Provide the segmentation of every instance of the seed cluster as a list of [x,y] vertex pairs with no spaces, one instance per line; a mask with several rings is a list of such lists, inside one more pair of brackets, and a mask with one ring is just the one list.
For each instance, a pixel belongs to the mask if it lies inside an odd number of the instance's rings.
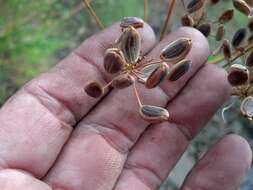
[[[233,0],[232,3],[234,8],[231,8],[222,12],[218,17],[216,21],[209,21],[206,15],[206,7],[209,5],[214,6],[221,2],[220,0],[192,0],[185,6],[186,14],[182,16],[181,22],[183,26],[188,26],[193,27],[199,30],[204,36],[209,37],[213,37],[221,44],[213,51],[213,55],[222,54],[226,62],[225,66],[229,66],[228,76],[228,80],[232,87],[233,87],[233,91],[232,95],[238,96],[242,100],[241,105],[241,114],[249,119],[253,119],[253,44],[253,19],[249,19],[249,23],[247,27],[237,29],[233,35],[231,41],[225,38],[226,28],[226,24],[232,20],[234,16],[234,12],[238,11],[246,16],[250,18],[252,16],[252,12],[253,0]],[[242,60],[243,64],[234,64],[233,62],[240,58],[245,58]]]
[[147,89],[151,89],[157,87],[162,81],[167,80],[172,82],[180,79],[191,67],[191,60],[185,59],[192,46],[192,40],[188,38],[180,38],[167,45],[160,53],[160,58],[157,60],[145,60],[141,53],[141,37],[137,29],[144,27],[144,23],[141,19],[133,17],[126,17],[121,22],[120,26],[122,30],[122,34],[112,47],[107,49],[104,56],[104,67],[105,71],[113,76],[113,78],[109,83],[104,86],[103,87],[99,81],[90,81],[84,88],[85,92],[90,96],[96,98],[103,96],[108,88],[123,89],[132,86],[139,104],[140,109],[139,110],[140,116],[145,120],[152,123],[167,121],[169,118],[169,112],[163,108],[151,105],[143,105],[136,87],[137,82],[144,84]]

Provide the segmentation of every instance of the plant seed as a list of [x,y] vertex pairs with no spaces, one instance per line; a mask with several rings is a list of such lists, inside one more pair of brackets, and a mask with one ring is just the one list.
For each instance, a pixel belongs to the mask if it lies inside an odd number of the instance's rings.
[[230,59],[232,55],[232,53],[229,41],[225,39],[223,42],[222,46],[223,50],[223,53],[225,60],[228,60],[226,61],[230,60]]
[[171,43],[162,50],[161,53],[160,57],[163,61],[168,62],[174,63],[179,61],[185,58],[191,49],[192,45],[192,43],[191,39],[187,38],[181,38]]
[[236,9],[240,12],[247,16],[250,16],[251,14],[251,7],[243,0],[233,0],[233,4]]
[[248,56],[246,60],[246,66],[249,67],[253,67],[253,51],[251,51]]
[[141,38],[138,32],[135,28],[130,26],[131,27],[126,28],[126,29],[122,34],[119,40],[120,45],[120,49],[121,49],[127,62],[127,63],[132,64],[136,63],[139,58],[141,49]]
[[240,29],[236,31],[232,39],[232,46],[235,48],[239,47],[242,43],[246,37],[247,36],[247,32],[246,28],[240,28]]
[[249,79],[249,71],[245,66],[238,64],[233,64],[231,67],[229,72],[228,73],[228,80],[229,82],[233,87],[238,86],[246,85],[248,83]]
[[189,70],[191,65],[191,61],[186,59],[184,60],[183,60],[172,66],[172,67],[169,71],[167,77],[169,81],[175,81],[179,79]]
[[124,74],[120,75],[113,79],[112,84],[113,87],[117,89],[121,89],[126,88],[132,85],[134,81],[134,77],[130,76],[132,75],[127,74]]
[[215,39],[216,37],[217,42],[218,41],[222,40],[225,34],[225,28],[223,24],[221,24],[218,28],[216,34]]
[[251,120],[253,119],[253,97],[251,96],[246,97],[242,102],[241,105],[241,111],[242,115],[246,117]]
[[135,17],[127,17],[123,18],[120,24],[120,27],[123,28],[127,28],[131,26],[137,29],[138,28],[143,28],[144,26],[144,22],[141,18]]
[[224,24],[228,22],[233,18],[234,14],[234,10],[232,9],[228,9],[230,10],[227,10],[221,14],[221,15],[218,20],[219,20],[220,25],[221,24]]
[[187,6],[187,12],[189,13],[193,13],[204,7],[204,0],[191,0]]
[[160,107],[148,105],[142,105],[140,108],[140,114],[144,120],[145,120],[152,123],[156,123],[164,121],[167,121],[169,118],[169,112],[165,109]]
[[110,48],[106,50],[104,58],[104,68],[108,73],[113,74],[117,73],[122,70],[123,67],[125,63],[124,59],[124,55],[123,55],[122,51],[116,48]]
[[99,82],[95,81],[92,81],[90,82],[86,85],[84,89],[86,93],[90,96],[94,98],[99,98],[103,93],[104,95],[104,91],[102,86]]
[[134,77],[130,76],[132,75],[127,74],[124,74],[120,75],[113,79],[112,84],[113,87],[117,89],[121,89],[126,88],[130,86],[134,83]]
[[203,24],[202,24],[196,28],[205,36],[208,37],[211,31],[211,24],[209,23],[205,23]]
[[188,14],[186,14],[181,18],[181,22],[182,26],[186,26],[193,27],[194,25],[194,21],[192,17]]
[[163,80],[167,74],[168,70],[168,65],[165,63],[161,63],[150,75],[147,80],[145,84],[146,88],[150,89],[154,88],[160,84]]

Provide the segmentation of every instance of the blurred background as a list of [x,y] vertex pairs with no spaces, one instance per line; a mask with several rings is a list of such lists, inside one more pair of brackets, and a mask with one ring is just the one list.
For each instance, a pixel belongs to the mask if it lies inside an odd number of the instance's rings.
[[[43,72],[47,71],[51,67],[66,56],[86,38],[100,30],[85,8],[82,0],[45,0],[41,1],[23,0],[0,0],[0,101],[0,106],[16,91],[26,82]],[[185,176],[195,163],[208,148],[222,136],[229,133],[236,133],[241,135],[247,139],[253,147],[253,123],[239,116],[239,102],[235,99],[231,99],[227,104],[229,106],[230,102],[235,102],[234,106],[225,114],[227,122],[225,124],[221,117],[221,110],[216,114],[205,129],[198,135],[171,174],[161,188],[163,190],[172,187],[176,190],[181,184]],[[89,0],[104,24],[108,26],[125,16],[132,16],[143,17],[144,13],[143,4],[143,0]],[[165,18],[168,0],[149,0],[148,9],[148,22],[154,29],[157,35],[159,36]],[[248,18],[236,12],[234,20],[226,25],[227,38],[230,39],[237,28],[244,27],[248,25]],[[209,8],[207,13],[210,20],[215,21],[220,13],[232,7],[231,0],[223,0],[217,6]],[[171,31],[181,26],[180,19],[183,14],[183,8],[179,0],[171,25]],[[253,169],[245,179],[240,190],[253,190]],[[217,42],[211,36],[209,39],[212,50],[217,46]]]

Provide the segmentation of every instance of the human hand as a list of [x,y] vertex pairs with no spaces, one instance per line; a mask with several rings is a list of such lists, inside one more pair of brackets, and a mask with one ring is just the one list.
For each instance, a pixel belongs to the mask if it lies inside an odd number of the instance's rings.
[[[215,66],[205,64],[209,52],[207,40],[196,30],[189,28],[182,28],[166,37],[162,42],[155,46],[155,39],[152,29],[147,25],[140,31],[142,38],[142,52],[147,55],[147,59],[157,57],[161,49],[171,41],[180,37],[190,37],[194,43],[188,57],[193,63],[191,70],[179,80],[175,82],[163,82],[159,88],[148,90],[142,85],[139,86],[139,91],[144,103],[165,107],[170,111],[170,122],[150,125],[138,116],[138,104],[131,87],[119,91],[113,90],[100,101],[86,95],[82,87],[89,81],[95,79],[105,82],[111,78],[103,70],[103,56],[105,48],[115,41],[121,33],[119,25],[115,24],[108,29],[88,39],[70,55],[48,72],[35,79],[26,85],[3,106],[0,112],[0,187],[4,190],[128,190],[155,190],[172,170],[192,139],[207,122],[228,97],[230,88],[226,80],[225,72]],[[198,163],[189,174],[182,188],[184,190],[194,190],[198,189],[213,190],[229,190],[238,188],[241,180],[251,163],[251,151],[246,141],[237,135],[229,135],[220,140]]]

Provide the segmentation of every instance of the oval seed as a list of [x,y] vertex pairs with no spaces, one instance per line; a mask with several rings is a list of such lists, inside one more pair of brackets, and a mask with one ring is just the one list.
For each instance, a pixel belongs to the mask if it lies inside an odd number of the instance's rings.
[[253,32],[253,20],[252,18],[249,22],[248,27],[251,32]]
[[156,123],[164,121],[167,121],[169,117],[169,112],[165,109],[160,107],[148,105],[142,105],[140,108],[140,114],[144,120],[145,120],[152,123]]
[[144,24],[144,22],[141,18],[135,17],[127,17],[123,18],[120,24],[120,27],[123,28],[129,28],[127,27],[131,26],[135,28],[143,28]]
[[253,119],[253,97],[251,96],[246,97],[243,101],[242,101],[240,109],[243,116],[244,116],[251,120]]
[[181,22],[182,26],[186,26],[193,27],[194,25],[194,21],[192,17],[188,14],[186,14],[181,18]]
[[141,38],[138,32],[135,28],[130,26],[123,32],[119,40],[120,45],[120,49],[121,49],[127,62],[131,64],[136,63],[139,58],[141,49]]
[[132,75],[127,74],[124,74],[120,75],[113,79],[112,84],[113,87],[117,89],[121,89],[126,88],[132,85],[134,81],[134,77],[130,76]]
[[125,63],[124,59],[124,55],[123,55],[122,51],[116,48],[110,48],[106,50],[104,58],[104,68],[108,73],[113,74],[117,73],[122,70],[123,67]]
[[92,81],[90,82],[86,85],[84,89],[86,93],[90,96],[94,98],[97,98],[101,96],[104,92],[102,85],[98,82],[96,81]]
[[240,29],[236,31],[232,39],[232,46],[235,48],[239,47],[241,45],[245,38],[247,34],[247,32],[246,28],[240,28]]
[[248,43],[253,43],[253,33],[249,35],[248,40],[247,38]]
[[208,37],[211,31],[211,24],[209,23],[203,23],[205,24],[201,24],[200,27],[199,25],[197,29],[205,36]]
[[187,9],[188,13],[193,13],[197,11],[202,8],[203,8],[204,4],[204,0],[191,0],[187,6]]
[[229,72],[228,73],[228,79],[229,83],[233,86],[239,86],[247,84],[249,80],[249,71],[245,66],[238,64],[233,64],[231,67]]
[[233,9],[229,9],[229,10],[224,11],[221,15],[218,20],[220,24],[224,24],[228,22],[233,18],[234,14],[234,10]]
[[211,0],[211,3],[214,5],[220,2],[220,0]]
[[221,24],[218,28],[216,34],[215,39],[216,37],[217,42],[218,41],[222,40],[225,34],[225,28],[223,24]]
[[128,74],[122,74],[113,79],[112,84],[113,87],[117,89],[121,89],[126,88],[132,85],[135,79],[134,78],[134,77]]
[[168,70],[168,65],[165,63],[161,63],[149,76],[145,84],[146,88],[150,89],[154,88],[161,83],[167,74]]
[[253,51],[251,51],[248,56],[246,60],[246,66],[249,67],[253,67]]
[[167,77],[169,81],[175,81],[182,77],[190,68],[191,64],[191,61],[186,59],[178,63],[172,66],[172,67],[169,71]]
[[228,60],[226,61],[230,60],[230,59],[232,55],[232,53],[229,41],[226,39],[223,41],[222,47],[223,49],[223,53],[225,60]]
[[247,16],[250,16],[251,14],[251,7],[243,0],[233,0],[233,4],[236,9],[240,12]]
[[185,58],[191,49],[192,45],[192,43],[191,39],[187,38],[181,38],[171,43],[162,50],[161,53],[160,57],[163,61],[170,62],[174,63],[179,61]]

